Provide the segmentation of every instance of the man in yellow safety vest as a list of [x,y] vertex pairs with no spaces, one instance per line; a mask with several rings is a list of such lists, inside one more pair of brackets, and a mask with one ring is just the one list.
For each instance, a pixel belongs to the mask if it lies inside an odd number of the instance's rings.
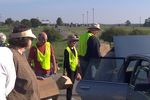
[[[67,75],[71,80],[73,84],[74,82],[77,77],[79,78],[80,74],[79,73],[78,58],[78,54],[75,46],[78,40],[79,39],[75,36],[77,35],[69,35],[68,38],[68,42],[67,42],[68,44],[65,50],[64,51],[64,62],[63,75],[65,75],[65,70],[67,73]],[[68,87],[66,93],[67,91],[66,95],[67,93],[66,97],[66,100],[71,100],[72,94],[73,85],[70,87]]]
[[37,41],[36,46],[32,46],[32,48],[31,48],[29,53],[28,60],[31,65],[32,67],[33,65],[33,68],[37,76],[47,77],[50,76],[51,72],[51,62],[52,64],[53,72],[56,73],[57,71],[57,66],[54,54],[54,51],[52,46],[50,42],[47,42],[47,36],[45,32],[43,32],[39,34],[37,38]]
[[[80,35],[79,38],[78,47],[78,51],[80,64],[82,75],[83,79],[84,78],[87,71],[87,69],[91,70],[91,73],[88,73],[88,78],[90,77],[94,77],[93,76],[89,76],[93,73],[89,66],[92,64],[96,64],[97,60],[99,63],[99,58],[101,57],[100,50],[100,42],[98,38],[96,36],[99,31],[101,31],[100,25],[98,24],[93,24],[88,28],[88,32],[85,33]],[[98,66],[97,64],[96,66]]]

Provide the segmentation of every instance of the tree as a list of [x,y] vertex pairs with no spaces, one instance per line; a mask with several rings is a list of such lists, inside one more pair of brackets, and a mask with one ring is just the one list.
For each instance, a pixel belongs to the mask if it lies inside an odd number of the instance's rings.
[[54,29],[56,28],[51,27],[53,28],[46,27],[42,30],[47,34],[48,38],[48,41],[51,42],[52,42],[62,39],[63,37],[59,32]]
[[31,22],[31,26],[35,28],[41,25],[41,23],[38,19],[34,18],[33,18],[29,21]]
[[22,19],[24,20],[21,20],[21,24],[26,25],[26,26],[31,27],[31,23],[30,20],[26,19]]
[[15,22],[10,18],[8,18],[5,20],[5,24],[10,25],[11,25]]
[[150,25],[150,17],[147,19],[145,19],[145,22],[143,26],[149,27]]
[[14,21],[13,25],[16,26],[20,25],[20,21],[16,20],[17,21]]
[[131,24],[131,23],[128,19],[125,23],[126,26],[130,26]]
[[56,23],[58,26],[62,26],[63,24],[63,22],[61,18],[59,16],[56,21]]

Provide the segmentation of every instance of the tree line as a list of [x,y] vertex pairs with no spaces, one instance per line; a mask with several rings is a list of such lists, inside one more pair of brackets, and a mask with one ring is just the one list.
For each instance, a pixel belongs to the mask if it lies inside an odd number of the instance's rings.
[[[22,19],[21,21],[16,20],[16,21],[11,18],[8,18],[5,20],[6,21],[1,24],[3,25],[14,26],[19,24],[23,24],[29,27],[31,27],[35,28],[39,26],[46,25],[41,23],[43,22],[41,21],[37,18],[26,19]],[[56,21],[56,25],[61,26],[63,25],[63,22],[61,18],[59,16]],[[49,24],[50,24],[50,23],[49,22]]]

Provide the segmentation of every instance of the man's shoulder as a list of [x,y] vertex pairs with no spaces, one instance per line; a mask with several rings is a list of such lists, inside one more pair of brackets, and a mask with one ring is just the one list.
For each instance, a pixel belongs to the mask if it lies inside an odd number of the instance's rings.
[[94,35],[93,35],[88,38],[94,40],[97,39]]

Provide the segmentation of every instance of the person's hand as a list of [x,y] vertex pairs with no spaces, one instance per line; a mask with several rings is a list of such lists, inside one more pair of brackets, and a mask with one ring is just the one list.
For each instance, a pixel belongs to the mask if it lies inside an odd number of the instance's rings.
[[76,81],[77,79],[78,81],[82,79],[81,75],[79,74],[81,73],[77,73],[76,77]]
[[35,76],[38,78],[36,79],[43,80],[44,80],[44,77],[40,76]]
[[65,69],[63,69],[62,73],[63,71],[62,76],[67,74],[65,74]]
[[63,73],[62,72],[62,76],[65,76],[67,74]]
[[57,70],[56,72],[55,70],[53,74],[57,74]]

